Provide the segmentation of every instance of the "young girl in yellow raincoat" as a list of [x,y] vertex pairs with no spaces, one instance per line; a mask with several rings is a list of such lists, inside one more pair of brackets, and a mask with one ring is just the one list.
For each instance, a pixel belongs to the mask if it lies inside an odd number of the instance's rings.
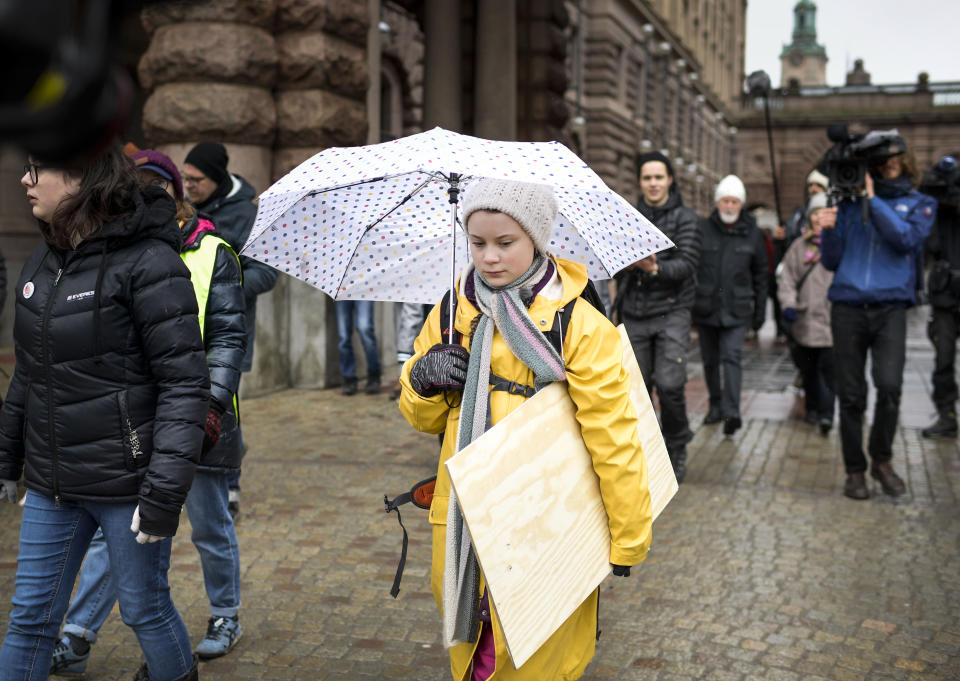
[[[643,561],[650,545],[652,516],[646,468],[637,431],[637,416],[629,397],[630,378],[623,367],[620,335],[611,323],[586,300],[577,300],[589,281],[583,266],[546,253],[557,208],[552,187],[484,178],[467,188],[462,204],[472,261],[460,276],[454,324],[462,341],[449,345],[439,305],[434,307],[415,343],[415,354],[402,367],[400,409],[413,427],[427,433],[445,433],[429,517],[433,530],[432,590],[444,619],[444,640],[449,649],[454,680],[568,680],[580,678],[595,651],[598,593],[594,592],[519,670],[510,660],[496,613],[490,605],[476,559],[465,547],[469,539],[443,462],[523,403],[535,391],[554,381],[566,381],[599,482],[611,534],[610,562],[616,575],[629,576],[629,567]],[[566,305],[575,305],[564,335],[561,355],[545,336]],[[510,383],[517,384],[510,390],[498,389]]]

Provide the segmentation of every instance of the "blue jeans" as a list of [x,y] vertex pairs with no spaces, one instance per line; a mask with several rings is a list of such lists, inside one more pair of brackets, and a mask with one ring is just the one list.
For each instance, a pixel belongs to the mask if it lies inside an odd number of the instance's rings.
[[[192,527],[192,539],[200,554],[205,586],[213,617],[237,616],[240,606],[240,567],[238,543],[233,522],[227,508],[228,476],[197,471],[186,502],[187,513]],[[97,641],[97,633],[109,615],[117,598],[117,587],[102,534],[98,531],[90,545],[80,574],[77,591],[68,611],[63,631],[85,639],[92,644]]]
[[374,303],[370,301],[335,301],[338,333],[339,364],[342,377],[347,378],[356,378],[356,369],[352,341],[354,322],[360,336],[367,364],[367,372],[380,375],[381,367],[374,325]]
[[62,619],[67,608],[73,584],[88,546],[98,526],[103,529],[109,561],[114,570],[125,575],[117,589],[122,620],[134,630],[148,665],[149,676],[156,681],[171,681],[185,675],[192,667],[192,650],[187,630],[171,599],[167,577],[172,542],[170,538],[151,544],[138,545],[129,527],[136,503],[105,503],[61,500],[59,508],[51,498],[29,489],[22,515],[17,573],[10,621],[0,654],[0,681],[43,681],[47,678]]

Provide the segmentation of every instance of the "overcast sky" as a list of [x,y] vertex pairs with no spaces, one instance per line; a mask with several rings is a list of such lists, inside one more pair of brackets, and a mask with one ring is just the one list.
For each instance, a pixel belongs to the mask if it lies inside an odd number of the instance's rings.
[[[919,72],[928,71],[932,81],[960,81],[960,0],[818,0],[817,21],[818,42],[825,46],[828,58],[827,85],[844,85],[846,72],[856,58],[862,58],[874,84],[915,82]],[[791,42],[794,0],[748,0],[746,46],[746,73],[761,69],[767,71],[775,87],[780,85],[780,53],[784,44]]]

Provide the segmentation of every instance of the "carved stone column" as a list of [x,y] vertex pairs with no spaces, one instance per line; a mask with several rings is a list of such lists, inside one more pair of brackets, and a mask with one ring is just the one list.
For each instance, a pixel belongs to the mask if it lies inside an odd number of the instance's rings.
[[429,129],[438,125],[452,131],[461,132],[463,127],[462,105],[460,0],[425,0],[424,21],[425,50],[424,71],[424,128]]
[[517,124],[517,41],[516,0],[480,0],[477,4],[475,86],[474,109],[474,131],[477,136],[491,139],[516,140]]
[[142,13],[144,26],[152,39],[139,64],[139,78],[144,89],[150,92],[144,105],[143,124],[145,138],[152,144],[161,147],[179,164],[192,144],[206,139],[226,144],[230,155],[230,171],[244,176],[260,192],[269,184],[276,116],[272,93],[277,58],[274,37],[262,26],[271,26],[275,3],[259,0],[209,0],[202,3],[151,3]]
[[[273,24],[276,2],[266,0],[208,0],[202,3],[159,3],[147,5],[141,16],[151,41],[138,66],[141,85],[150,92],[143,109],[143,128],[146,141],[168,153],[175,162],[181,165],[187,151],[198,141],[224,142],[230,156],[229,170],[247,179],[259,193],[272,181],[273,144],[276,133],[276,109],[273,96],[277,59],[276,43],[268,28]],[[255,394],[289,385],[285,294],[287,278],[281,277],[275,290],[258,298],[255,365],[242,381],[243,395]]]
[[[367,0],[278,0],[274,33],[278,57],[275,84],[275,103],[277,112],[276,149],[273,159],[272,179],[276,180],[301,162],[327,147],[361,145],[367,143],[368,127],[367,102],[369,67],[367,51],[371,18]],[[287,333],[286,338],[290,380],[295,387],[325,387],[339,382],[336,323],[332,300],[318,290],[296,279],[289,279],[286,294]],[[363,372],[363,352],[356,352],[359,370]],[[377,323],[378,336],[389,325]]]

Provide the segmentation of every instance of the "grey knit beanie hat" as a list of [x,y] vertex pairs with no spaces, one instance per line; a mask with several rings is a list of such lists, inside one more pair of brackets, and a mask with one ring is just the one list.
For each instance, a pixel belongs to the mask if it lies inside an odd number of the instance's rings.
[[552,225],[558,214],[558,205],[551,186],[540,184],[485,178],[481,178],[469,186],[464,195],[462,204],[465,229],[472,213],[478,210],[498,211],[508,215],[518,222],[531,239],[539,252],[546,254],[552,231]]

